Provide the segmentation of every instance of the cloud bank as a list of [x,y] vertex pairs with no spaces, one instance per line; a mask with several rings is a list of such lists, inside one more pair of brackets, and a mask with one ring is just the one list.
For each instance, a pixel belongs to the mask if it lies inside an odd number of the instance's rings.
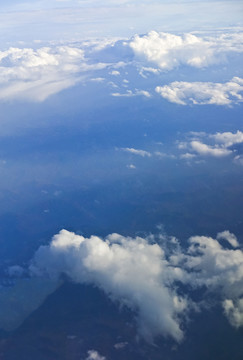
[[[73,281],[79,283],[93,284],[101,289],[113,300],[133,310],[136,314],[138,333],[148,341],[152,341],[157,335],[168,336],[179,342],[183,339],[182,323],[186,321],[190,311],[201,308],[201,303],[210,302],[211,297],[217,300],[232,325],[236,327],[243,325],[243,305],[243,252],[240,248],[236,237],[228,231],[219,233],[216,239],[204,236],[194,236],[189,239],[189,244],[186,249],[182,249],[177,239],[163,235],[131,238],[114,233],[103,239],[97,236],[87,238],[68,231],[64,230],[54,236],[49,246],[40,246],[33,259],[30,268],[33,277],[48,277],[53,280],[58,280],[64,274]],[[194,289],[204,289],[201,300],[195,303],[192,296]],[[180,284],[184,286],[184,291],[179,293]]]

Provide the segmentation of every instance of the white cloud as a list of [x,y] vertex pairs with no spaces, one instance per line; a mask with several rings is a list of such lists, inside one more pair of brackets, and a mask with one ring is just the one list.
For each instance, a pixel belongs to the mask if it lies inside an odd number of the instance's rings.
[[180,156],[181,159],[190,160],[194,158],[195,158],[196,155],[194,154],[189,153],[185,153],[181,155]]
[[74,85],[78,80],[77,74],[80,70],[80,63],[82,64],[84,60],[84,53],[81,49],[65,46],[54,48],[46,47],[35,50],[28,48],[23,49],[15,48],[11,48],[5,51],[0,52],[0,99],[5,100],[15,98],[20,98],[29,99],[37,101],[43,101],[49,96],[66,88]]
[[150,63],[157,65],[161,70],[170,70],[181,65],[185,65],[200,68],[223,62],[227,59],[227,55],[231,53],[243,53],[243,33],[227,34],[223,34],[218,37],[201,37],[188,33],[181,36],[162,32],[151,31],[146,35],[141,36],[137,35],[128,43],[136,55]]
[[89,350],[88,353],[88,358],[87,356],[86,360],[105,360],[106,358],[100,355],[97,351],[93,350]]
[[118,93],[112,93],[111,95],[115,97],[129,97],[140,96],[144,96],[148,98],[152,97],[151,96],[151,95],[148,91],[144,90],[141,90],[135,89],[134,93],[132,90],[127,90],[126,93],[122,93],[116,92]]
[[[178,296],[176,284],[180,283],[188,285],[192,290],[206,286],[207,292],[203,293],[201,301],[206,300],[212,294],[216,294],[232,324],[236,327],[236,321],[231,319],[237,317],[242,304],[240,300],[243,294],[243,251],[238,247],[238,242],[235,236],[228,231],[220,232],[215,239],[204,236],[194,236],[189,239],[189,246],[185,251],[181,248],[178,240],[159,235],[160,246],[155,242],[157,238],[152,235],[146,238],[138,237],[134,238],[126,237],[116,234],[108,235],[105,239],[95,236],[88,238],[63,230],[58,234],[54,236],[49,246],[41,246],[34,256],[31,267],[31,273],[43,276],[49,275],[52,279],[58,279],[64,272],[73,282],[94,284],[105,291],[112,299],[126,305],[137,313],[137,321],[140,334],[150,341],[157,335],[170,336],[179,342],[184,337],[181,328],[181,322],[193,306],[189,290],[185,290],[183,295]],[[217,239],[225,239],[233,246],[229,249],[222,246]],[[233,311],[231,305],[235,302],[237,309]]]
[[136,166],[132,164],[128,165],[127,164],[127,168],[132,169],[136,169]]
[[223,301],[223,307],[226,315],[231,325],[237,328],[241,326],[243,326],[243,298],[242,298],[234,301],[230,299],[227,299]]
[[243,143],[243,132],[242,132],[238,130],[236,133],[228,132],[219,133],[219,132],[213,135],[210,135],[210,137],[214,139],[217,143],[223,144],[225,147],[229,147],[235,144]]
[[201,286],[206,285],[209,291],[215,293],[223,298],[235,298],[241,296],[243,293],[243,252],[239,249],[225,249],[217,240],[210,237],[202,236],[194,236],[189,239],[190,246],[184,258],[185,264],[185,268],[189,269],[191,273],[190,274],[189,281],[191,286]]
[[234,103],[242,102],[243,98],[240,93],[243,92],[243,79],[235,77],[231,81],[224,83],[200,82],[182,82],[176,81],[164,86],[157,86],[155,90],[158,93],[164,98],[171,102],[176,103],[182,105],[192,104],[197,105],[230,105]]
[[[197,155],[201,156],[224,157],[233,154],[237,153],[237,149],[233,150],[229,148],[233,145],[243,143],[243,133],[239,130],[234,133],[230,132],[226,132],[213,134],[208,134],[204,132],[190,132],[189,135],[190,140],[188,141],[178,142],[177,146],[179,150],[187,150],[193,152],[187,152],[180,155],[180,159],[186,159],[186,160],[195,158]],[[239,163],[241,162],[241,155],[236,155],[234,158],[234,162]],[[211,142],[210,146],[204,142]]]
[[120,74],[120,72],[116,70],[114,70],[109,73],[114,76],[119,76]]
[[143,65],[139,71],[139,73],[142,77],[147,78],[147,76],[150,72],[151,75],[151,73],[157,75],[160,73],[160,70],[152,67],[145,67]]
[[239,244],[237,240],[236,236],[228,231],[224,231],[217,234],[217,240],[221,240],[222,239],[228,241],[231,246],[235,248],[240,246],[239,245]]
[[[21,48],[10,48],[5,51],[0,51],[0,100],[21,99],[35,101],[43,101],[51,95],[59,92],[74,85],[83,79],[90,72],[103,69],[110,64],[100,63],[88,64],[84,56],[84,51],[78,47],[68,46],[53,46],[40,48],[36,50],[29,48],[19,49]],[[101,78],[96,78],[96,81],[101,81]]]
[[228,155],[232,153],[232,151],[225,148],[215,147],[210,146],[199,141],[191,141],[190,143],[192,150],[193,150],[200,155],[204,156],[223,157]]
[[[221,35],[217,38],[204,38],[190,34],[181,36],[170,34],[152,32],[145,36],[136,36],[130,41],[123,41],[117,38],[109,38],[83,41],[79,43],[75,42],[65,45],[58,46],[56,42],[49,46],[37,48],[38,49],[12,47],[4,51],[0,51],[0,100],[16,99],[22,99],[34,101],[43,101],[51,95],[70,87],[87,78],[98,82],[105,78],[104,74],[93,74],[97,70],[109,69],[109,74],[114,78],[120,75],[120,68],[134,64],[134,55],[131,49],[137,54],[141,54],[154,65],[160,67],[151,66],[140,61],[135,62],[138,66],[140,75],[145,78],[150,74],[160,74],[163,69],[168,70],[184,64],[199,67],[209,65],[223,59],[218,53],[243,53],[242,34]],[[163,97],[172,102],[184,105],[188,103],[199,104],[207,104],[228,105],[242,101],[243,81],[240,77],[235,77],[231,80],[223,84],[206,82],[173,82],[169,85],[157,86],[156,91]],[[147,89],[141,90],[135,87],[122,93],[118,91],[111,95],[128,97],[137,96],[151,97],[151,93]],[[127,85],[133,78],[123,79],[123,87]]]
[[[162,159],[176,159],[176,156],[172,154],[170,154],[163,152],[160,151],[150,152],[144,150],[131,148],[121,148],[121,150],[129,153],[143,157],[156,157]],[[130,166],[131,168],[131,165]]]
[[150,157],[153,155],[149,152],[144,150],[131,148],[122,148],[122,150],[133,154],[136,155],[138,155],[144,157]]
[[179,269],[169,268],[164,252],[159,245],[150,243],[145,239],[138,237],[134,238],[124,237],[118,234],[112,234],[103,239],[93,235],[88,239],[63,230],[58,234],[54,236],[50,246],[43,246],[36,252],[32,266],[32,271],[48,275],[52,278],[58,278],[63,272],[73,281],[77,282],[94,284],[102,289],[113,299],[133,309],[137,314],[137,318],[139,333],[149,341],[152,341],[153,337],[157,335],[171,336],[179,342],[184,334],[180,328],[179,316],[185,312],[188,307],[188,302],[177,294],[175,289],[170,289],[171,278],[173,271],[181,273]]

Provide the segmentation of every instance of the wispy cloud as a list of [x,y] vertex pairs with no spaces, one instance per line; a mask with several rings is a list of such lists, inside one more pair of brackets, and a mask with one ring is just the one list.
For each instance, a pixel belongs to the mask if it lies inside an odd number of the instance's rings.
[[143,96],[150,99],[151,95],[148,91],[144,90],[141,90],[135,89],[134,93],[132,90],[128,90],[124,93],[117,92],[115,93],[110,94],[115,97],[130,97],[139,96]]
[[123,151],[128,152],[132,154],[144,157],[150,157],[153,155],[149,152],[144,150],[131,148],[122,148]]
[[9,48],[8,50],[0,52],[0,100],[18,99],[22,99],[34,101],[43,101],[51,95],[59,92],[62,90],[72,86],[84,79],[90,71],[99,70],[105,68],[107,64],[100,63],[92,64],[88,64],[84,56],[84,51],[78,47],[66,46],[54,46],[40,48],[36,50],[29,48]]

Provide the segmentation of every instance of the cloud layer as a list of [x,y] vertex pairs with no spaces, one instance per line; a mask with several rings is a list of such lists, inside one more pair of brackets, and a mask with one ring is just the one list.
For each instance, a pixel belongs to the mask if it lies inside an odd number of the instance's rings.
[[238,76],[225,83],[215,82],[204,82],[174,81],[166,85],[159,86],[156,79],[160,79],[162,71],[171,71],[179,67],[183,67],[184,74],[188,77],[188,67],[194,67],[200,75],[203,68],[215,65],[220,66],[225,63],[229,62],[238,55],[242,57],[243,49],[243,33],[223,34],[217,37],[199,36],[189,33],[181,35],[152,31],[142,36],[137,35],[129,40],[124,40],[113,38],[90,40],[63,44],[59,46],[53,42],[43,47],[36,43],[34,48],[22,48],[12,47],[0,52],[0,100],[17,99],[36,101],[43,101],[51,95],[70,87],[83,80],[98,82],[113,89],[111,95],[117,97],[130,97],[141,96],[147,98],[152,98],[152,88],[163,97],[171,102],[183,105],[190,104],[201,104],[229,105],[242,102],[243,80]]

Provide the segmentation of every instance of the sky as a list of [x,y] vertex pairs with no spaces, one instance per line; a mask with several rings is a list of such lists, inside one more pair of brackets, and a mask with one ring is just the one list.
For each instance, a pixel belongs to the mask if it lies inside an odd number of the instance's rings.
[[130,37],[136,33],[142,34],[151,30],[180,32],[187,31],[218,31],[223,28],[236,27],[242,27],[242,1],[231,1],[134,1],[107,1],[103,2],[95,1],[34,1],[30,2],[12,1],[1,5],[1,42],[3,46],[7,42],[32,41],[36,40],[49,41],[86,39],[92,37]]
[[[79,348],[83,359],[157,359],[162,354],[171,360],[186,358],[226,359],[229,350],[234,360],[242,358],[243,294],[242,204],[243,142],[242,112],[243,106],[243,29],[241,1],[78,1],[23,1],[3,2],[0,6],[0,172],[0,281],[0,307],[1,351],[7,359],[43,357],[47,348],[38,348],[41,341],[38,337],[41,326],[34,316],[45,319],[49,342],[58,352],[53,333],[73,340],[73,349]],[[109,325],[94,338],[96,318],[91,307],[87,309],[90,327],[85,336],[78,334],[77,324],[64,316],[62,336],[60,327],[52,331],[46,311],[52,298],[60,307],[73,301],[67,292],[77,291],[75,287],[106,316],[121,320],[122,325],[116,327],[117,338],[110,336],[107,342],[96,340],[109,332]],[[213,351],[204,352],[207,327],[215,329]],[[37,346],[31,349],[27,330],[34,336]],[[73,359],[80,359],[80,354],[73,352]],[[222,345],[218,340],[221,336],[225,339]],[[77,311],[84,311],[81,304]]]

